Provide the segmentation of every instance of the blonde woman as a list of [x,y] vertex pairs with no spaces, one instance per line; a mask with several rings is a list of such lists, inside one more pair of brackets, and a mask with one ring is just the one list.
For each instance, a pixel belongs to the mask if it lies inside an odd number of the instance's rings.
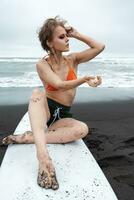
[[[16,135],[18,136],[11,135],[3,139],[3,144],[18,143],[35,143],[37,152],[37,158],[39,162],[39,168],[37,182],[41,187],[47,188],[58,189],[59,185],[56,177],[56,173],[51,159],[47,150],[46,143],[66,143],[74,141],[84,137],[88,134],[89,130],[88,126],[84,122],[74,119],[70,111],[71,107],[73,103],[76,92],[76,88],[81,84],[86,83],[92,87],[96,87],[101,84],[101,77],[99,76],[94,77],[89,75],[79,78],[77,77],[77,73],[78,65],[85,62],[89,61],[102,52],[104,48],[104,44],[100,43],[76,30],[70,26],[66,26],[66,21],[57,17],[53,18],[50,18],[46,20],[40,29],[39,34],[39,39],[43,48],[49,55],[40,59],[36,65],[37,71],[40,78],[44,86],[44,90],[34,89],[30,98],[29,107],[28,111],[31,125],[32,132],[29,131],[21,135]],[[67,52],[70,50],[69,43],[69,39],[70,37],[85,43],[88,47],[87,49],[81,52],[75,52],[67,55],[63,55],[63,52]]]

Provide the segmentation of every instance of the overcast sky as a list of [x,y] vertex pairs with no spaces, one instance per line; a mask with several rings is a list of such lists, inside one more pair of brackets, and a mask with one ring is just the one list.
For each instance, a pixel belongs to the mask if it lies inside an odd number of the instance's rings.
[[[108,54],[123,55],[134,54],[134,1],[132,0],[67,0],[2,0],[0,2],[0,57],[5,56],[9,57],[14,56],[24,56],[39,57],[44,54],[37,37],[37,33],[36,32],[42,24],[46,18],[55,16],[59,15],[68,21],[70,25],[74,26],[80,33],[86,34],[95,39],[102,42],[106,45],[105,51],[104,53]],[[81,42],[71,39],[71,50],[79,50],[86,46],[82,46]]]

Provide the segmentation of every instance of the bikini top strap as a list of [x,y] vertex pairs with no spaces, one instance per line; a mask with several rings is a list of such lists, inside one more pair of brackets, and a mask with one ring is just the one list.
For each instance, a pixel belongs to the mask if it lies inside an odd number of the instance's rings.
[[48,64],[54,73],[54,71],[52,65],[48,62]]
[[45,59],[52,70],[54,72],[52,65],[51,65],[49,60],[47,58],[49,57],[45,58],[43,59]]
[[67,68],[68,66],[69,70],[73,68],[71,67],[68,59],[64,56],[63,56],[67,63]]

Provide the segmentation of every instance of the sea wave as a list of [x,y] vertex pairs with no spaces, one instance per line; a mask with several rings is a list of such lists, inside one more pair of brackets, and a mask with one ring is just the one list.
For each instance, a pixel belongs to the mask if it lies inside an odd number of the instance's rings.
[[[104,63],[119,64],[123,64],[121,63],[127,64],[127,63],[129,64],[134,63],[134,57],[130,56],[132,57],[122,57],[124,56],[120,57],[106,56],[102,57],[97,57],[90,61],[92,64],[92,62],[94,63],[99,62]],[[34,58],[30,57],[0,57],[0,62],[27,62],[35,63],[41,58],[37,57],[32,57]]]
[[27,57],[29,58],[26,58],[22,57],[24,58],[18,57],[5,57],[7,58],[1,57],[0,60],[0,62],[9,62],[7,63],[14,62],[18,63],[21,62],[25,62],[23,63],[27,62],[32,63],[36,63],[37,62],[39,58],[31,58]]
[[[133,87],[134,85],[134,57],[97,57],[92,60],[86,63],[81,64],[81,65],[78,69],[78,77],[81,77],[86,75],[90,75],[94,76],[98,75],[102,76],[102,84],[98,87]],[[13,57],[11,58],[7,57],[9,58],[0,58],[0,87],[35,87],[42,86],[42,83],[37,74],[35,64],[39,58],[21,58],[17,57],[17,58]],[[79,87],[90,87],[86,84],[83,84]]]
[[[1,77],[0,80],[0,87],[39,87],[43,85],[36,72],[29,72],[29,73],[22,75],[24,76],[10,77]],[[112,76],[108,76],[107,73],[105,73],[101,76],[102,78],[102,84],[98,87],[109,87],[107,88],[116,87],[133,87],[134,85],[134,81],[133,76],[129,77],[124,75],[123,77],[119,78],[118,76],[114,76],[114,79]],[[86,83],[78,87],[89,87],[87,83]],[[82,77],[82,75],[77,76],[80,77]]]

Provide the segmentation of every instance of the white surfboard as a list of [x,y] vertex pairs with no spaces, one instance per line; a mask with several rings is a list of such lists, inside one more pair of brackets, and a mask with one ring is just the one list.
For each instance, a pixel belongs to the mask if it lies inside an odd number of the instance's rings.
[[[117,200],[117,198],[109,183],[92,155],[82,140],[78,140],[78,141],[66,144],[47,144],[48,151],[53,161],[56,171],[57,177],[59,184],[59,190],[45,189],[37,185],[38,165],[35,146],[34,144],[11,144],[9,145],[0,169],[0,199],[3,200]],[[20,122],[16,129],[14,134],[22,133],[28,130],[31,130],[29,122],[28,114],[26,113]]]

